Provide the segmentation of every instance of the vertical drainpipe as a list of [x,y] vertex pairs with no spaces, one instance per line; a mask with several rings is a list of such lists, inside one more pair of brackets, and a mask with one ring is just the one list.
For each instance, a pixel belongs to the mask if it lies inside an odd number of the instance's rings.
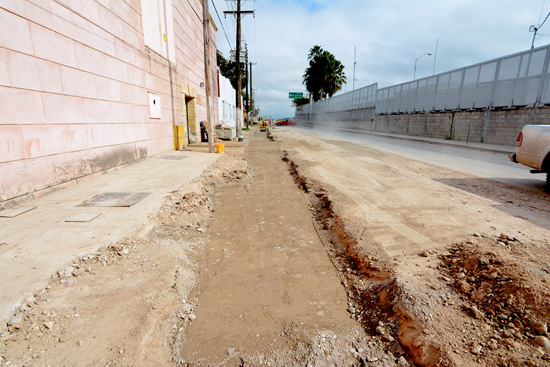
[[207,115],[208,130],[209,153],[214,153],[214,139],[213,132],[214,128],[211,113],[211,97],[210,52],[210,47],[209,49],[210,38],[209,31],[210,23],[208,5],[208,0],[202,0],[203,8],[203,27],[204,49],[205,84],[206,103]]
[[[164,21],[165,23],[165,38],[164,38],[166,45],[166,52],[168,64],[169,72],[170,86],[171,104],[172,124],[174,127],[175,123],[174,100],[173,85],[172,74],[169,50],[168,35],[168,27],[166,9],[166,0],[163,0]],[[187,148],[187,139],[184,139],[185,144],[183,148]]]

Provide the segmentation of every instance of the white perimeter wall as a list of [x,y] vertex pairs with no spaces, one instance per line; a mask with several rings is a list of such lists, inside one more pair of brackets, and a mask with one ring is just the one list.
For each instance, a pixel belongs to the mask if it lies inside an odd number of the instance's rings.
[[229,80],[220,74],[219,75],[219,97],[218,101],[219,105],[219,123],[227,126],[236,127],[236,121],[235,117],[236,109],[236,99],[235,90],[232,86]]

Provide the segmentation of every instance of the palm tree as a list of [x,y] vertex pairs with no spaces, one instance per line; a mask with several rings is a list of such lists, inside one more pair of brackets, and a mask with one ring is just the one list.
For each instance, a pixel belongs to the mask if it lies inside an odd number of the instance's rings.
[[325,51],[318,45],[316,45],[312,47],[309,54],[308,55],[308,61],[319,55],[323,53]]
[[309,66],[305,71],[303,77],[303,83],[311,94],[314,100],[317,101],[323,98],[332,97],[335,93],[341,89],[346,80],[344,70],[344,66],[330,52],[323,50],[320,46],[316,45],[311,48],[308,56]]
[[343,84],[346,82],[346,77],[344,71],[344,67],[339,60],[336,60],[333,56],[329,61],[329,66],[327,69],[326,84],[325,89],[329,97],[331,97],[337,92],[342,89]]

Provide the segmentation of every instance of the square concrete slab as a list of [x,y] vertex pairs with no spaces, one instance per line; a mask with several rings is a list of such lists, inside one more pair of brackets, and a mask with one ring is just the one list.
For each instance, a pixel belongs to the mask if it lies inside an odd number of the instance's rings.
[[109,193],[101,193],[88,200],[76,206],[81,207],[130,207],[144,198],[149,195],[149,193],[143,192],[132,193],[126,192],[113,192]]
[[65,220],[65,222],[89,222],[101,215],[101,213],[78,213]]
[[164,155],[160,157],[159,158],[159,159],[174,160],[180,160],[186,157],[185,155]]
[[13,207],[15,208],[11,208],[0,211],[0,217],[11,218],[13,218],[27,212],[36,208],[37,207]]

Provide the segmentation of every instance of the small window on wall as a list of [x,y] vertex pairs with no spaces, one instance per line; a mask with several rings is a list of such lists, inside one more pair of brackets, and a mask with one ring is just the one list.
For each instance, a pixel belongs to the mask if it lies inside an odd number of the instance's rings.
[[172,5],[172,0],[141,0],[141,8],[142,24],[144,36],[144,43],[151,49],[160,54],[164,57],[175,63],[174,23]]

